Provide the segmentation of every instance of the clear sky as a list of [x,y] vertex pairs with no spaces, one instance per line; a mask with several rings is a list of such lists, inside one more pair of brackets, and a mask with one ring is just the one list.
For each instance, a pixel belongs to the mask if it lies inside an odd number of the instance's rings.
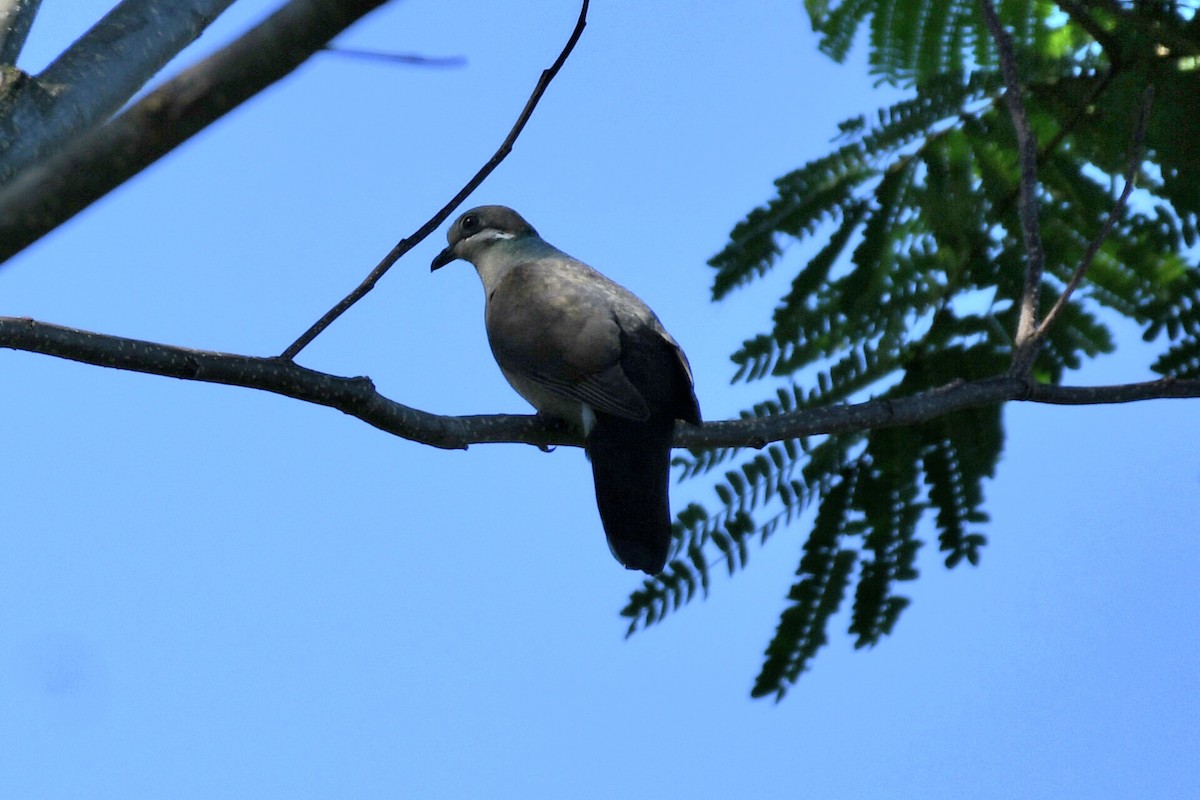
[[[0,355],[0,798],[653,798],[1200,798],[1200,433],[1195,402],[1168,401],[1104,408],[1008,407],[1008,450],[988,494],[990,543],[979,567],[946,572],[930,546],[893,638],[857,653],[838,619],[828,647],[781,705],[747,696],[798,562],[804,524],[773,537],[736,579],[716,577],[710,597],[627,641],[618,611],[640,580],[610,558],[595,510],[588,466],[579,450],[503,445],[447,453],[394,438],[331,410],[252,391],[125,373],[2,350]],[[0,269],[0,313],[198,348],[262,355],[278,353],[446,200],[491,155],[571,28],[578,8],[562,0],[510,3],[409,0],[370,16],[340,40],[348,46],[468,58],[460,70],[405,69],[322,55]],[[738,219],[772,192],[772,179],[826,151],[837,121],[885,103],[862,62],[839,67],[819,55],[801,3],[598,2],[582,40],[509,158],[470,202],[513,205],[548,239],[641,294],[688,351],[706,418],[729,418],[769,386],[731,386],[730,351],[768,324],[772,303],[805,251],[795,247],[772,279],[717,306],[709,303],[710,258]],[[493,365],[482,328],[482,290],[466,263],[429,274],[445,230],[413,251],[369,296],[300,356],[304,365],[342,375],[367,375],[399,402],[445,414],[529,411]],[[99,16],[110,2],[45,3],[21,65],[35,72]],[[1148,356],[1135,331],[1118,329],[1121,353],[1070,378],[1079,383],[1146,379]],[[276,4],[242,0],[181,58],[185,63],[225,42]],[[703,479],[674,487],[674,503],[716,500]]]

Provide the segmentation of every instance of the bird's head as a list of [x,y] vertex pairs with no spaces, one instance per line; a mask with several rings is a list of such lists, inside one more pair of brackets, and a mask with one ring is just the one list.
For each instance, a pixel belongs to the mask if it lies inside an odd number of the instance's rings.
[[478,264],[481,256],[497,244],[531,237],[538,238],[537,231],[516,212],[505,206],[489,205],[474,208],[462,214],[452,225],[447,234],[448,246],[437,255],[431,265],[431,271],[436,270],[457,259],[462,259]]

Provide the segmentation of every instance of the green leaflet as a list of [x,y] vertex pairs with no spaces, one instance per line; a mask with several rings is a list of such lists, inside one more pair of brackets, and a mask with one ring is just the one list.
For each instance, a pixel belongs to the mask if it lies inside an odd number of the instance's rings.
[[[728,243],[711,261],[715,301],[779,267],[794,271],[790,287],[774,309],[769,330],[747,336],[733,356],[736,380],[766,383],[762,398],[742,414],[751,420],[873,397],[903,398],[950,383],[999,375],[1008,368],[1026,261],[1017,214],[1017,166],[1012,125],[1000,103],[994,48],[979,21],[977,0],[807,0],[806,6],[824,51],[840,61],[865,23],[871,68],[881,81],[913,88],[913,97],[840,124],[835,148],[775,181],[775,194],[732,228]],[[1040,306],[1043,317],[1056,301],[1100,231],[1125,183],[1133,123],[1147,84],[1157,90],[1134,195],[1037,353],[1033,375],[1052,382],[1117,346],[1109,326],[1124,316],[1161,348],[1152,368],[1161,375],[1200,378],[1200,72],[1200,26],[1163,4],[1122,4],[1119,20],[1102,4],[1077,4],[1103,40],[1098,44],[1054,4],[1043,0],[1001,0],[999,10],[1017,49],[1030,121],[1039,146],[1039,204],[1046,264]],[[745,570],[752,540],[763,542],[789,524],[808,525],[795,573],[751,695],[783,697],[828,640],[828,628],[848,595],[853,596],[845,624],[857,647],[871,647],[891,633],[909,601],[897,587],[918,577],[926,521],[945,567],[979,563],[986,536],[985,482],[996,473],[1005,440],[1000,407],[960,411],[919,425],[773,442],[761,452],[728,447],[676,456],[685,478],[719,472],[709,506],[691,505],[679,512],[674,555],[663,575],[645,581],[623,610],[631,634],[714,589],[713,573]],[[783,245],[809,238],[821,243],[807,263],[789,263]],[[1117,70],[1106,47],[1121,50]]]

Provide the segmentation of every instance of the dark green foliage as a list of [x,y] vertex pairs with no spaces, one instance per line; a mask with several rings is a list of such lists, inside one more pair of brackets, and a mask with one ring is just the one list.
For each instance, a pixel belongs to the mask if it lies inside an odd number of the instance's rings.
[[[767,650],[765,663],[752,691],[754,697],[780,691],[781,686],[796,679],[819,648],[826,643],[825,629],[828,618],[838,609],[849,581],[850,572],[856,559],[854,550],[839,550],[839,542],[843,534],[857,472],[857,468],[849,467],[842,470],[824,495],[797,574],[800,579],[789,591],[788,598],[791,603],[781,616],[776,635]],[[792,642],[803,642],[801,647],[793,647]]]
[[[977,0],[842,0],[838,2],[807,3],[807,7],[815,30],[821,34],[820,49],[835,60],[843,61],[860,26],[869,21],[869,58],[872,72],[883,80],[900,85],[911,85],[951,73],[966,71],[966,66],[990,71],[996,67],[995,49],[983,26]],[[1083,37],[1077,35],[1070,41],[1052,42],[1048,18],[1058,10],[1055,4],[1046,0],[998,0],[1001,16],[1008,23],[1016,45],[1023,50],[1057,57],[1060,49],[1081,43]]]
[[[1013,128],[1001,101],[995,49],[981,24],[977,0],[808,0],[806,5],[825,52],[841,60],[861,27],[867,26],[871,69],[883,81],[912,88],[914,97],[840,125],[836,149],[775,181],[776,195],[734,227],[728,245],[711,260],[715,300],[780,266],[796,275],[765,328],[734,352],[735,381],[773,381],[745,418],[764,418],[836,403],[909,396],[950,383],[1002,374],[1008,369],[1026,263],[1017,211],[1018,175]],[[1109,216],[1129,165],[1131,136],[1146,85],[1154,84],[1156,95],[1134,198],[1098,251],[1082,284],[1049,330],[1032,368],[1035,379],[1052,382],[1116,346],[1108,325],[1124,316],[1163,348],[1152,369],[1166,376],[1200,377],[1200,271],[1197,248],[1200,207],[1200,26],[1175,17],[1171,6],[1123,5],[1080,3],[1088,18],[1069,21],[1045,0],[1003,0],[997,4],[1018,51],[1030,124],[1039,144],[1039,196],[1046,263],[1041,314],[1054,304]],[[1000,407],[956,412],[919,425],[773,443],[761,451],[696,451],[675,460],[688,478],[722,468],[712,509],[693,504],[679,513],[676,550],[667,570],[634,593],[624,611],[631,633],[709,591],[714,568],[733,573],[746,567],[752,540],[764,541],[785,524],[812,519],[798,569],[751,694],[781,698],[827,640],[827,624],[853,589],[847,626],[856,647],[872,646],[891,631],[909,600],[897,587],[915,579],[927,524],[946,567],[979,563],[985,539],[984,482],[995,473],[1005,440]],[[785,243],[811,239],[817,245],[803,264],[784,257]]]

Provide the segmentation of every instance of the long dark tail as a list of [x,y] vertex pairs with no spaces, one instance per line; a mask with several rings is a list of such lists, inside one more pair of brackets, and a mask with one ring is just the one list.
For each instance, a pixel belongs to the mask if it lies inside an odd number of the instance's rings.
[[671,520],[668,495],[670,452],[675,420],[634,421],[598,414],[598,419],[588,438],[587,449],[592,465],[599,512],[612,554],[627,568],[641,570],[651,575],[660,573],[666,562],[671,540]]

